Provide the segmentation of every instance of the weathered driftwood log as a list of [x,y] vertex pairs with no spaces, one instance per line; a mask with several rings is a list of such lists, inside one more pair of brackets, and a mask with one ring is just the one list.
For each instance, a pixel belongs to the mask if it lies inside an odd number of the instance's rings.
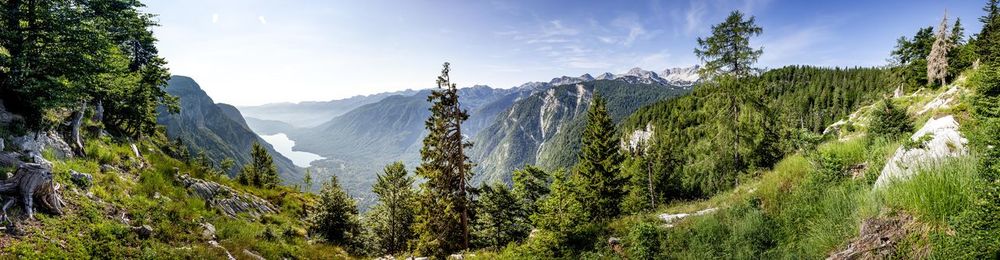
[[63,202],[59,193],[60,186],[54,181],[51,171],[49,168],[39,164],[29,163],[25,163],[18,166],[16,173],[10,178],[4,181],[0,182],[0,195],[7,199],[3,206],[3,219],[7,219],[7,209],[11,206],[19,199],[24,203],[25,211],[28,215],[29,219],[33,219],[35,202],[38,202],[39,208],[53,214],[62,215],[62,210]]

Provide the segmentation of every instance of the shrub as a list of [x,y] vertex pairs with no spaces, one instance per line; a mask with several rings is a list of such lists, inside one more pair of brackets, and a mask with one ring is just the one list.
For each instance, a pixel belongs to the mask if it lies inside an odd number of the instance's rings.
[[879,103],[873,110],[871,120],[868,131],[869,136],[875,138],[894,139],[903,134],[913,130],[913,123],[904,109],[897,108],[891,101],[887,99]]
[[659,258],[659,246],[660,236],[659,232],[654,224],[647,222],[643,222],[633,227],[630,231],[627,237],[627,248],[628,256],[632,259],[655,259]]

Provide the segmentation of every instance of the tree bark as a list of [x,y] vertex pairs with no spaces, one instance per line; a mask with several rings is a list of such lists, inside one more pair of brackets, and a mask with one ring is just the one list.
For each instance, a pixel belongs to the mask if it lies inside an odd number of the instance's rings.
[[81,102],[81,106],[78,110],[73,112],[72,129],[72,140],[75,152],[79,156],[85,156],[83,140],[82,141],[81,129],[84,117],[85,112],[87,108],[87,102]]

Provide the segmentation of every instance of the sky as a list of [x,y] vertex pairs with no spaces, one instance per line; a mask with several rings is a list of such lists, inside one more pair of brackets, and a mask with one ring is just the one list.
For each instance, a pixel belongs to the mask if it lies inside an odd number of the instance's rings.
[[656,71],[676,67],[686,67],[701,63],[693,53],[697,38],[710,36],[711,26],[720,22],[734,9],[753,15],[764,34],[750,40],[752,45],[764,48],[757,67],[775,68],[787,65],[845,66],[883,66],[898,37],[911,36],[921,27],[937,26],[947,9],[950,21],[961,17],[967,36],[979,31],[984,0],[801,1],[797,0],[674,0],[608,1],[556,0],[515,1],[495,0],[366,0],[360,1],[294,0],[149,0],[145,11],[156,14],[160,26],[153,29],[161,55],[167,59],[172,74],[192,76],[215,101],[243,106],[282,102],[323,101],[390,91],[433,87],[444,61],[452,64],[451,78],[462,87],[481,84],[504,89],[532,81],[545,81],[564,75],[622,73],[634,67]]

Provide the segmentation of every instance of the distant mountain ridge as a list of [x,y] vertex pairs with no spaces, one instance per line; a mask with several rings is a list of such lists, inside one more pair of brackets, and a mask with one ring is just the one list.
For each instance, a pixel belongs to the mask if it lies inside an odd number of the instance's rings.
[[310,101],[295,103],[275,103],[256,106],[242,106],[238,108],[246,117],[264,120],[270,120],[283,122],[293,126],[303,128],[316,126],[363,105],[373,103],[381,100],[386,97],[396,95],[413,95],[419,91],[414,90],[397,91],[381,93],[369,95],[360,95],[344,99],[325,101]]
[[216,104],[200,87],[193,79],[183,76],[172,76],[168,82],[166,89],[168,93],[180,99],[181,110],[180,114],[170,114],[162,110],[157,119],[158,123],[166,127],[168,138],[173,139],[181,139],[188,147],[192,155],[202,150],[217,166],[225,159],[231,158],[237,163],[229,173],[233,177],[242,167],[250,161],[250,150],[253,142],[259,142],[266,148],[273,158],[282,179],[289,182],[300,180],[302,169],[295,166],[292,161],[274,150],[272,146],[263,140],[252,131],[237,108],[227,104]]
[[[528,164],[539,164],[547,168],[565,167],[575,162],[576,154],[563,149],[576,149],[579,142],[578,135],[585,122],[584,114],[595,89],[607,98],[617,120],[644,105],[687,93],[697,79],[697,66],[685,68],[668,69],[662,74],[637,68],[622,74],[603,73],[597,77],[587,74],[577,77],[561,76],[546,82],[528,82],[514,88],[494,88],[480,84],[459,89],[460,103],[471,115],[463,125],[463,135],[475,144],[468,154],[477,165],[475,181],[509,181],[510,171]],[[426,99],[431,89],[411,92],[377,94],[368,97],[380,98],[350,110],[310,127],[297,126],[280,118],[272,119],[255,118],[254,109],[241,109],[247,116],[248,125],[260,134],[284,133],[296,143],[295,150],[319,154],[327,159],[313,162],[312,172],[318,177],[337,175],[342,184],[353,197],[359,198],[359,205],[364,208],[374,202],[370,189],[376,174],[388,163],[402,160],[411,170],[420,162],[419,152],[425,135],[424,122],[430,114],[428,110],[430,106]],[[304,113],[313,109],[299,109]]]

